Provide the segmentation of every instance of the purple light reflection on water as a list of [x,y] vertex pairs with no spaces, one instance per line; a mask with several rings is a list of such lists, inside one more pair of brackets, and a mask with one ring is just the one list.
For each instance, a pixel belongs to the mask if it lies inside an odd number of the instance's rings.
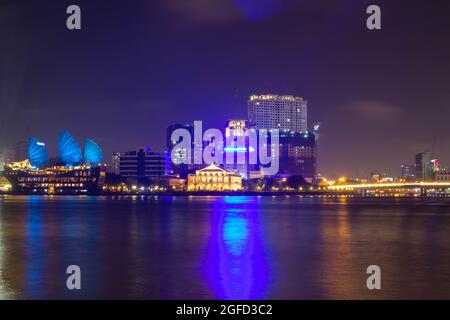
[[206,255],[202,271],[204,279],[212,293],[215,299],[264,299],[269,281],[269,269],[261,236],[261,227],[254,197],[237,196],[218,199],[210,218],[211,233],[206,250]]

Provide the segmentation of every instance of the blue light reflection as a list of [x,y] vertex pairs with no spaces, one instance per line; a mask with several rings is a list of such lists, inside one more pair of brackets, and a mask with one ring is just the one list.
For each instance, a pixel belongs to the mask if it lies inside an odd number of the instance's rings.
[[211,231],[206,253],[206,257],[203,269],[204,278],[215,299],[264,299],[266,294],[269,280],[269,272],[261,235],[261,227],[254,197],[240,197],[224,197],[222,201],[218,199],[211,214]]

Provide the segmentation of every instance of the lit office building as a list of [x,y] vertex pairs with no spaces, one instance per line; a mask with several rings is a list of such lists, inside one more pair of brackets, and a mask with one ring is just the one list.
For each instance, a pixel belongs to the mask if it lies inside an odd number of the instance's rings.
[[302,98],[288,95],[278,95],[268,94],[266,95],[253,95],[249,98],[248,105],[248,115],[251,127],[258,129],[280,129],[280,131],[293,132],[307,132],[307,101]]
[[225,132],[225,136],[228,137],[233,133],[234,136],[244,136],[248,128],[247,121],[242,119],[238,120],[234,119],[235,120],[228,120],[226,123]]
[[113,152],[112,159],[112,172],[115,174],[119,175],[120,173],[120,157],[121,153],[119,152]]
[[151,152],[142,148],[137,150],[120,153],[119,168],[119,172],[122,177],[132,181],[142,181],[147,179],[152,180],[158,177],[165,175],[166,163],[166,159],[165,155],[161,153]]
[[[233,163],[228,163],[227,164],[225,160],[224,168],[232,171],[237,173],[244,178],[248,178],[249,174],[249,170],[258,171],[258,165],[249,165],[249,154],[250,150],[249,145],[249,139],[245,137],[247,134],[247,130],[250,130],[248,126],[248,121],[241,119],[233,120],[227,120],[225,128],[225,134],[226,144],[224,148],[225,155],[225,159],[230,158],[230,154],[234,155],[233,156]],[[243,143],[239,145],[237,139],[241,139]],[[237,138],[232,140],[235,142],[229,141],[232,136]]]
[[430,151],[426,151],[421,153],[416,154],[415,160],[416,164],[416,178],[423,181],[430,180],[432,180],[432,169],[430,165],[431,163],[431,153]]
[[[167,127],[166,132],[166,150],[169,156],[172,154],[172,150],[176,158],[172,159],[169,157],[167,173],[173,175],[178,175],[184,178],[187,178],[188,173],[192,173],[201,168],[204,167],[204,164],[194,164],[194,156],[193,151],[195,147],[194,140],[194,124],[181,124],[177,123],[171,125]],[[188,160],[188,151],[180,147],[176,147],[177,144],[181,142],[181,138],[178,140],[172,140],[172,133],[178,129],[185,129],[190,133],[191,137],[191,155],[190,164],[187,164]],[[205,143],[203,141],[201,147],[203,148]],[[175,146],[175,150],[173,150]]]
[[[307,101],[300,97],[288,95],[278,95],[269,94],[265,95],[253,95],[249,98],[248,105],[248,111],[249,123],[252,128],[261,129],[279,129],[280,137],[280,155],[279,176],[299,175],[303,176],[307,181],[311,182],[315,179],[316,173],[316,161],[317,157],[316,142],[316,135],[307,131]],[[319,129],[319,124],[314,126],[314,131],[318,133]]]
[[403,164],[401,166],[401,178],[408,180],[416,178],[415,177],[415,173],[416,171],[414,166],[413,165]]
[[430,162],[430,168],[433,174],[435,174],[440,171],[440,163],[439,159],[432,159]]
[[309,182],[312,182],[316,176],[316,142],[315,135],[311,133],[280,133],[279,168],[279,175],[283,176],[296,175],[300,175]]
[[370,181],[376,183],[381,182],[386,175],[377,171],[372,171],[370,175]]

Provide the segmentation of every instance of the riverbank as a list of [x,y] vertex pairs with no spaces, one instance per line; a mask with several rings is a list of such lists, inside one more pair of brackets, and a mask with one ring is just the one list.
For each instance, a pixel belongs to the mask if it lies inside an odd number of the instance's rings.
[[299,197],[324,198],[335,198],[339,197],[346,198],[373,199],[445,199],[450,199],[450,195],[433,195],[435,194],[426,195],[363,195],[355,193],[320,192],[294,192],[290,191],[282,192],[253,192],[249,191],[245,192],[214,192],[164,192],[142,193],[110,193],[88,194],[79,195],[69,194],[32,194],[0,193],[0,196],[33,196],[56,197],[65,197],[69,196],[74,197],[84,197],[88,196],[93,197],[105,196],[110,197],[150,197],[154,196],[183,197],[200,197],[204,196],[223,197]]

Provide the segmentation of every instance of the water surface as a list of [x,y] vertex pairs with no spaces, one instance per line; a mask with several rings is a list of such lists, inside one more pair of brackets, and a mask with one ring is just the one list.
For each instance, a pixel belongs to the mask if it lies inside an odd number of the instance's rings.
[[[374,199],[338,198],[230,196],[226,197],[201,196],[189,197],[88,197],[0,196],[0,299],[78,299],[82,298],[97,299],[361,299],[450,298],[450,202],[416,199]],[[75,264],[82,269],[82,291],[71,291],[66,288],[66,267]],[[375,264],[382,268],[382,289],[377,292],[366,288],[366,267]]]

